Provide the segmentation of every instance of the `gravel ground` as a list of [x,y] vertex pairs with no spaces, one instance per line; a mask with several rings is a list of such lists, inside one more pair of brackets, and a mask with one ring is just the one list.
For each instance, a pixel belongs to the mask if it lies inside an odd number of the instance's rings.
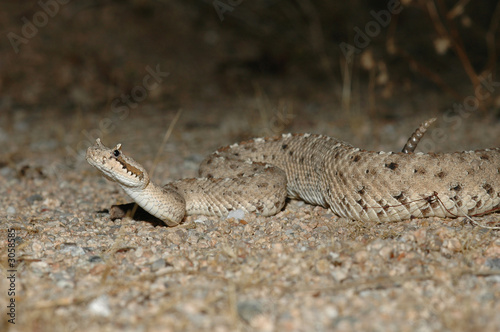
[[[77,123],[80,117],[60,115],[56,112],[44,116],[16,111],[2,114],[0,136],[7,149],[0,154],[0,210],[2,243],[14,238],[16,264],[9,268],[7,245],[0,249],[3,272],[16,279],[1,278],[2,330],[21,331],[199,331],[329,331],[499,331],[500,320],[500,232],[473,226],[465,220],[418,219],[390,224],[364,223],[340,219],[327,210],[292,200],[277,216],[234,215],[227,219],[199,216],[190,216],[179,227],[168,227],[149,221],[127,217],[111,221],[109,211],[112,204],[122,204],[130,201],[118,186],[105,180],[84,161],[73,156],[71,152],[83,153],[87,139],[82,128],[95,128],[106,113],[88,113],[88,124]],[[161,152],[154,178],[160,182],[195,175],[197,162],[217,146],[260,133],[263,127],[255,125],[239,113],[218,111],[221,107],[205,109],[193,106],[184,111],[173,135]],[[160,112],[155,109],[132,115],[114,131],[103,136],[104,144],[123,143],[123,149],[150,169],[164,133],[175,112]],[[313,121],[296,121],[289,130],[324,132],[373,148],[398,149],[411,131],[422,119],[410,119],[404,123],[378,122],[356,136],[333,113],[323,112]],[[450,134],[450,144],[461,144],[465,148],[498,145],[499,122],[482,123],[477,120],[474,132],[467,125],[460,131]],[[15,299],[15,325],[6,322],[6,304]],[[490,225],[500,220],[497,213],[478,220]],[[374,129],[381,134],[379,144],[371,141]],[[462,142],[460,137],[471,135],[475,138]],[[8,296],[9,287],[15,289],[15,297]],[[304,119],[307,115],[298,113],[296,117]]]

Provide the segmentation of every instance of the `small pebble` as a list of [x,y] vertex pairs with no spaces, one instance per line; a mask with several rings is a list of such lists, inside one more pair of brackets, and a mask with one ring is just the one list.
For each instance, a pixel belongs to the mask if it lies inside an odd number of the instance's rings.
[[155,272],[166,266],[166,261],[162,258],[155,260],[151,265],[151,271],[154,272]]
[[347,270],[343,268],[337,268],[331,273],[333,277],[337,282],[341,282],[347,278],[348,276]]
[[76,256],[80,256],[85,254],[85,251],[80,247],[75,245],[69,244],[62,244],[60,248],[60,252],[64,253],[68,253],[72,256],[74,257]]
[[237,308],[238,313],[240,317],[248,323],[256,316],[260,314],[262,314],[263,310],[261,303],[256,301],[246,301],[238,303]]
[[87,306],[91,314],[98,316],[105,317],[109,317],[111,314],[110,306],[108,297],[105,295],[103,295],[99,297],[90,302],[91,303]]
[[103,262],[102,261],[104,260],[99,256],[94,256],[90,257],[88,261],[91,263]]
[[486,260],[485,265],[486,266],[492,269],[499,270],[500,270],[500,258],[491,258]]
[[316,270],[319,274],[323,274],[329,272],[331,264],[327,259],[320,259],[316,264]]
[[389,246],[385,246],[380,249],[379,254],[380,256],[386,259],[390,259],[393,255],[393,248]]
[[239,209],[235,210],[230,211],[226,219],[234,219],[239,221],[245,217],[245,213],[243,210]]
[[4,168],[0,168],[0,175],[1,175],[7,178],[9,177],[13,178],[16,172],[15,171],[15,170],[9,167],[2,167]]
[[34,194],[25,199],[27,200],[26,201],[30,204],[32,204],[37,201],[42,201],[43,199],[43,197],[39,194]]
[[357,263],[361,263],[365,262],[368,258],[369,256],[367,251],[365,250],[360,250],[354,254],[354,261]]
[[15,215],[16,213],[16,209],[12,206],[8,206],[10,207],[7,207],[6,211],[7,215]]
[[444,246],[448,249],[453,252],[458,252],[462,250],[462,246],[459,240],[455,238],[451,238],[447,240],[446,239]]

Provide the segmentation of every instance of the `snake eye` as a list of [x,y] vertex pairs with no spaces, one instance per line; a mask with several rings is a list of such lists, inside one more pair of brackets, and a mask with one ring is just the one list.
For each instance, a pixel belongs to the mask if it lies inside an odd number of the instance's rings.
[[120,151],[116,149],[113,151],[113,154],[115,157],[119,157],[120,153]]

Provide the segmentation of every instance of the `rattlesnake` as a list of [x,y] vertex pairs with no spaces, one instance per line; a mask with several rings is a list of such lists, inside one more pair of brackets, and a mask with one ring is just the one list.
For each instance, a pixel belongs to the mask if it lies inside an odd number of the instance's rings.
[[382,222],[403,220],[415,217],[451,217],[480,215],[500,210],[500,148],[450,153],[411,153],[430,123],[422,125],[412,136],[403,150],[409,153],[376,152],[363,150],[331,137],[311,134],[290,134],[269,138],[258,138],[218,149],[201,163],[198,178],[179,180],[160,187],[152,183],[144,167],[123,153],[119,144],[112,149],[105,147],[98,138],[96,144],[87,150],[87,161],[101,171],[108,180],[117,182],[134,201],[145,210],[171,226],[179,224],[186,215],[197,214],[223,216],[236,209],[267,216],[277,214],[284,206],[286,197],[300,199],[308,203],[330,208],[336,215],[356,220]]

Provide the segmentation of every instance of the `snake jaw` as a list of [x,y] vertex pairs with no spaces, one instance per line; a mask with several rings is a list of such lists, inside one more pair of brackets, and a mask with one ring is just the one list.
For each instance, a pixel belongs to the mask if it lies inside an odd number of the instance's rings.
[[95,145],[88,148],[86,158],[89,163],[103,173],[106,178],[128,188],[143,189],[149,184],[149,178],[145,168],[131,158],[125,155],[121,151],[121,144],[118,144],[112,149],[105,147],[98,138]]

